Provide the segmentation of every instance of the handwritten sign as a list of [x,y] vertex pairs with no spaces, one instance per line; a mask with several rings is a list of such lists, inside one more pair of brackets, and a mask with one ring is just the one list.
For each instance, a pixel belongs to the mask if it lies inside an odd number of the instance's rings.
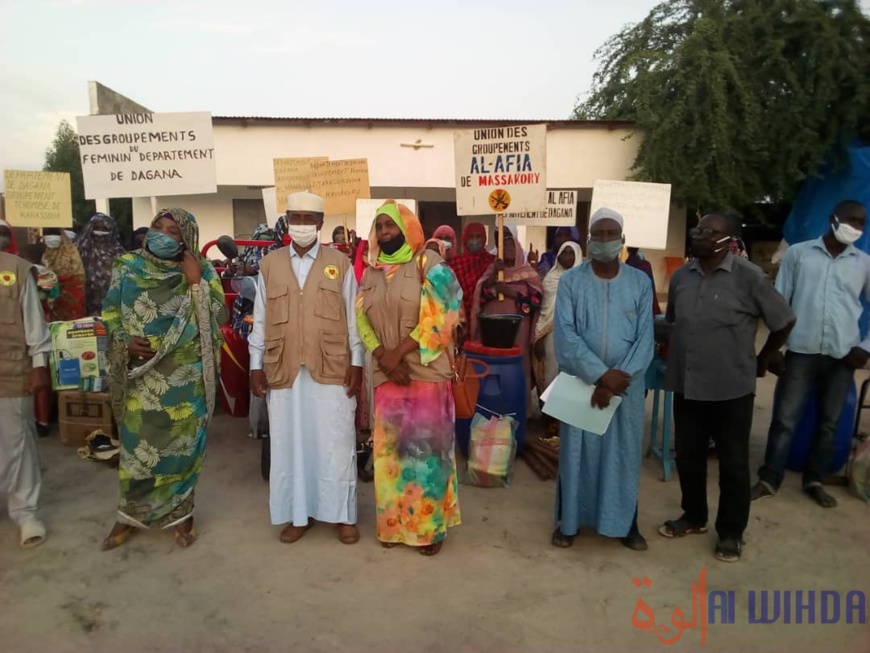
[[598,208],[605,207],[613,209],[623,215],[626,245],[639,248],[666,249],[670,206],[671,185],[654,183],[610,180],[594,180],[590,217]]
[[145,113],[83,116],[76,119],[86,199],[106,198],[164,196],[213,193],[217,191],[214,147],[211,114],[207,112],[190,113]]
[[302,191],[311,191],[311,173],[313,164],[328,161],[328,157],[304,157],[302,158],[277,158],[273,160],[277,205],[280,213],[284,213],[287,208],[287,195]]
[[5,192],[5,211],[9,223],[16,227],[69,227],[73,226],[70,173],[55,172],[6,170],[4,174]]
[[[355,230],[358,236],[363,239],[369,239],[370,234],[376,215],[376,211],[388,200],[384,199],[361,199],[356,201],[355,212],[356,210]],[[396,202],[404,205],[416,214],[417,208],[415,199],[395,199]]]
[[504,213],[504,223],[508,225],[531,226],[564,226],[575,227],[577,222],[577,193],[573,190],[547,190],[546,210],[536,212],[520,213]]
[[349,159],[344,160],[317,162],[312,165],[310,192],[323,197],[325,202],[325,213],[329,215],[352,214],[356,211],[356,200],[361,199],[367,199],[371,197],[367,159]]
[[541,212],[547,205],[546,188],[546,125],[487,128],[455,132],[455,155],[457,214],[461,216],[505,213],[509,212],[516,214]]

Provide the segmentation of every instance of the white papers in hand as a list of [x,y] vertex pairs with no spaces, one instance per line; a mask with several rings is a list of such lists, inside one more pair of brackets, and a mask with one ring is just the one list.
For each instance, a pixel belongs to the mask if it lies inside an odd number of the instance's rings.
[[561,371],[554,381],[545,389],[540,398],[545,404],[543,412],[559,420],[577,428],[602,436],[606,431],[616,410],[621,402],[621,397],[615,395],[607,408],[601,409],[591,406],[591,399],[595,387]]

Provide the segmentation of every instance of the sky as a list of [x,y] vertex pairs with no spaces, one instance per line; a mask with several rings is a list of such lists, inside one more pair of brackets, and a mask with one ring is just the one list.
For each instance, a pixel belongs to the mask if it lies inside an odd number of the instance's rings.
[[[87,81],[96,80],[156,112],[207,111],[219,116],[469,118],[546,120],[567,118],[580,95],[588,92],[595,69],[594,51],[625,25],[642,20],[658,0],[316,0],[136,0],[0,0],[0,169],[40,169],[59,120],[89,113]],[[870,0],[861,3],[869,11]]]
[[562,119],[568,118],[579,94],[588,91],[595,68],[593,53],[605,40],[628,23],[642,20],[657,0],[427,0],[369,0],[280,1],[276,0],[147,0],[1,0],[0,5],[0,57],[0,169],[40,169],[59,120],[89,113],[87,81],[96,80],[156,112],[207,111],[220,116],[457,118]]

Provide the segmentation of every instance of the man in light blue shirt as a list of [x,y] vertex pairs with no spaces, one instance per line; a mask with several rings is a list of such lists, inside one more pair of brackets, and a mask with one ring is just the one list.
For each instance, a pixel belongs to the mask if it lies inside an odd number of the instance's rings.
[[837,505],[836,500],[823,489],[822,482],[834,453],[837,423],[856,369],[864,366],[870,357],[870,337],[861,340],[858,323],[862,314],[861,295],[870,300],[870,257],[852,244],[862,236],[866,222],[866,208],[858,201],[846,200],[838,204],[830,218],[831,229],[817,240],[800,243],[789,248],[782,262],[776,281],[776,289],[789,301],[798,321],[789,338],[783,369],[770,369],[779,373],[779,398],[770,427],[764,464],[759,471],[759,481],[753,489],[752,501],[773,496],[782,484],[792,436],[804,410],[807,396],[812,386],[816,389],[819,416],[803,478],[803,490],[821,506],[831,508]]

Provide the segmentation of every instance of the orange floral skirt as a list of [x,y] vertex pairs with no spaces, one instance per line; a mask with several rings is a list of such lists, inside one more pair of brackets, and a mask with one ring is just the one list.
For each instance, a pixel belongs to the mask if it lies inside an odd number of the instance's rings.
[[374,390],[374,426],[373,430],[375,489],[377,512],[377,537],[382,542],[421,546],[431,545],[445,539],[447,528],[460,524],[455,457],[455,422],[451,382],[438,383],[413,381],[404,387],[386,381]]

